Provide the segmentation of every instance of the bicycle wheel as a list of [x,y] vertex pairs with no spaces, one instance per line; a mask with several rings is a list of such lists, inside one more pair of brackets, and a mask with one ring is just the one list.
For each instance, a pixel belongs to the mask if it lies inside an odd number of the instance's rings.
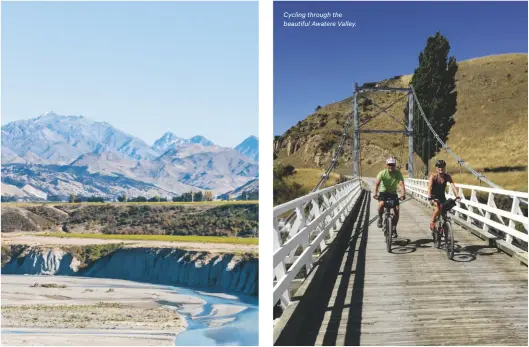
[[453,233],[450,222],[445,222],[444,224],[445,242],[447,255],[450,260],[452,260],[454,255],[454,244]]
[[434,224],[434,226],[433,230],[431,230],[433,242],[434,247],[437,247],[437,229]]
[[438,226],[436,226],[434,225],[433,235],[434,243],[434,247],[439,249],[440,248],[441,240],[441,236],[439,232]]
[[438,227],[436,231],[437,247],[439,249],[441,249],[443,240],[442,241],[443,230],[439,230],[439,228]]
[[386,218],[386,238],[387,250],[390,254],[391,253],[392,235],[392,217],[390,216]]

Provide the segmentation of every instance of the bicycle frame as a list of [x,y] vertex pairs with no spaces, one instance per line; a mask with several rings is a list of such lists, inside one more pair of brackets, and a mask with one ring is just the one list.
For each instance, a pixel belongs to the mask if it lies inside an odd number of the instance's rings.
[[441,212],[439,216],[437,218],[436,222],[438,222],[439,227],[443,227],[441,226],[447,222],[451,222],[451,218],[447,215],[447,211],[441,210]]
[[388,218],[392,218],[390,219],[393,220],[394,215],[392,210],[397,206],[395,202],[396,201],[388,200],[384,200],[384,211],[385,209],[384,215],[384,219],[383,228],[385,228],[385,222]]
[[[440,210],[440,214],[435,221],[434,227],[434,230],[432,230],[432,234],[434,242],[434,246],[437,246],[437,248],[441,248],[441,241],[444,240],[444,248],[446,248],[447,254],[449,259],[452,259],[454,255],[454,246],[453,233],[451,225],[451,219],[448,215],[449,210],[453,207],[449,205],[449,209],[445,209],[446,203],[442,203],[437,199],[433,199],[438,205]],[[455,203],[455,200],[450,200],[450,198],[447,202]],[[444,227],[446,225],[450,229],[447,231]],[[436,223],[438,227],[435,227]]]
[[435,223],[438,223],[440,227],[446,222],[451,222],[451,218],[448,215],[448,210],[445,209],[445,203],[441,203],[438,199],[433,199],[434,202],[435,200],[438,204],[440,211],[440,215],[436,218]]

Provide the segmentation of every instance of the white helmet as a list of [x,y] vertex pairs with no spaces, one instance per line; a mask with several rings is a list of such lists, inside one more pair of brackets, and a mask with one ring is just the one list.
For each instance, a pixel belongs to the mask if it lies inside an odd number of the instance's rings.
[[386,164],[396,164],[396,159],[395,157],[391,157],[386,160]]

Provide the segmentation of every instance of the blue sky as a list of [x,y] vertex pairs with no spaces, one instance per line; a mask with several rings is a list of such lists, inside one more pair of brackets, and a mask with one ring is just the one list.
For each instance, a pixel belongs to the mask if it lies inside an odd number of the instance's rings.
[[169,130],[182,137],[202,134],[221,146],[235,146],[250,135],[258,135],[258,2],[193,3],[185,2],[160,2],[156,3],[122,2],[61,2],[49,3],[43,2],[23,3],[2,2],[2,124],[21,119],[34,118],[51,109],[60,114],[82,115],[98,121],[105,121],[151,144]]
[[[505,53],[527,53],[527,2],[487,2],[426,2],[422,3],[412,2],[350,2],[346,3],[334,2],[274,2],[274,135],[281,135],[290,127],[310,114],[318,106],[341,100],[351,95],[354,82],[362,83],[411,73],[418,64],[418,54],[424,48],[427,38],[439,31],[449,39],[452,54],[459,61],[482,56]],[[356,22],[356,28],[283,27],[284,13],[341,12],[344,20]]]

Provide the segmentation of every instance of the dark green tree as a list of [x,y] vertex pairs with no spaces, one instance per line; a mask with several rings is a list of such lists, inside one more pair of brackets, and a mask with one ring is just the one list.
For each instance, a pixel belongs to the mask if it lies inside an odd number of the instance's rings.
[[123,195],[118,196],[118,198],[117,198],[119,202],[126,202],[128,201],[128,197],[127,194],[123,194]]
[[[419,66],[415,69],[411,82],[426,117],[442,141],[446,143],[451,128],[455,123],[453,117],[457,108],[457,97],[455,75],[459,69],[454,56],[448,57],[450,46],[448,40],[438,32],[433,36],[428,38],[425,49],[419,54]],[[414,112],[414,149],[425,165],[425,175],[429,175],[428,161],[441,149],[435,138],[431,133],[415,105],[418,112]],[[405,109],[405,118],[408,123],[408,105]]]

